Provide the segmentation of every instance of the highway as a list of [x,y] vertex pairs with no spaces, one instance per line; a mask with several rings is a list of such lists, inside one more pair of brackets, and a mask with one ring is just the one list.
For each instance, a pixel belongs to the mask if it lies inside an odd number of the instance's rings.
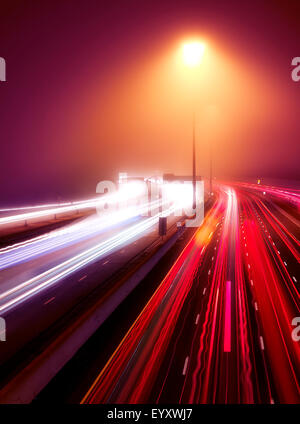
[[[185,231],[180,243],[161,259],[144,283],[130,294],[125,283],[143,266],[147,264],[164,243],[158,236],[159,201],[153,201],[154,215],[146,216],[150,204],[142,203],[99,216],[94,213],[73,218],[50,229],[46,226],[22,233],[0,248],[0,314],[6,321],[6,342],[1,344],[0,402],[22,385],[23,376],[30,382],[30,375],[41,367],[38,360],[40,354],[46,366],[60,346],[64,353],[64,340],[97,310],[104,315],[100,322],[108,327],[96,344],[101,346],[100,353],[86,345],[83,361],[75,346],[67,365],[38,397],[37,402],[56,402],[61,398],[79,403],[300,403],[300,344],[292,338],[293,319],[300,316],[299,284],[300,192],[294,189],[255,184],[215,183],[213,196],[208,203],[203,224],[197,229]],[[49,214],[56,204],[10,215],[16,211],[5,211],[4,220],[24,219],[24,214]],[[169,220],[168,240],[177,231],[176,222],[183,219],[173,215]],[[122,301],[125,306],[121,311],[113,311]],[[43,380],[45,372],[40,371],[36,379]],[[168,204],[167,214],[176,210]],[[24,398],[33,399],[38,390]]]
[[240,419],[250,419],[249,408],[261,420],[261,404],[276,413],[290,404],[300,406],[300,87],[300,0],[177,0],[80,0],[0,1],[0,127],[1,131],[0,262],[0,405],[18,405],[9,409],[37,410],[40,419],[49,418],[48,410],[61,419],[56,405],[75,410],[76,419],[90,420],[86,411],[97,411],[97,420],[104,423],[156,421],[205,421],[202,411],[231,413],[241,409]]
[[[31,342],[90,293],[128,263],[145,251],[157,248],[159,240],[157,225],[159,214],[155,209],[158,204],[155,200],[151,205],[154,213],[151,217],[144,216],[149,207],[148,203],[125,207],[106,214],[95,214],[75,221],[60,228],[10,244],[0,249],[0,316],[6,320],[6,342],[1,345],[0,360],[2,364]],[[173,217],[169,219],[170,228],[175,225],[178,218]],[[113,286],[106,289],[106,296],[113,293]],[[121,283],[116,282],[115,291]]]
[[299,342],[292,339],[292,320],[299,315],[299,192],[271,187],[258,187],[247,184],[234,184],[218,186],[218,198],[214,206],[206,216],[205,221],[186,246],[117,347],[95,377],[94,382],[82,399],[83,403],[299,403],[300,351]]

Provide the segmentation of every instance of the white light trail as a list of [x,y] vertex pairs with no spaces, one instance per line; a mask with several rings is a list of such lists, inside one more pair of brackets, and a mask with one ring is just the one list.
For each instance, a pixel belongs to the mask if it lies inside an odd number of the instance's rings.
[[[59,281],[105,255],[112,252],[134,238],[142,234],[158,222],[160,214],[156,215],[136,224],[114,236],[81,253],[42,273],[0,294],[0,301],[5,301],[0,307],[0,312],[4,313],[24,300],[46,288],[48,288]],[[169,210],[170,214],[174,212],[174,208]]]

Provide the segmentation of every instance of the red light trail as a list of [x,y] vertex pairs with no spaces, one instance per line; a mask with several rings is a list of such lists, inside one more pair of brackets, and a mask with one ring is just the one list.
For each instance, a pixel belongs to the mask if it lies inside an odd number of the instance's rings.
[[82,403],[145,403],[149,402],[210,403],[298,403],[300,399],[299,379],[300,361],[300,347],[291,337],[293,317],[299,315],[299,291],[297,279],[285,264],[287,260],[295,265],[299,264],[299,243],[296,236],[298,218],[294,218],[285,211],[285,220],[272,200],[272,196],[286,198],[297,198],[298,194],[291,191],[264,187],[263,191],[268,191],[268,196],[248,186],[238,185],[235,189],[221,185],[214,206],[207,215],[203,226],[199,228],[115,351],[84,398]]

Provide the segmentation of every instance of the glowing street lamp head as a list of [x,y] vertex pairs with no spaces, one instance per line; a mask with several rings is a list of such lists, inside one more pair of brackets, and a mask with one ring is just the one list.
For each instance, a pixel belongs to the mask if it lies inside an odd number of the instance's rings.
[[204,52],[205,48],[204,44],[198,41],[192,41],[183,44],[182,51],[183,57],[183,61],[186,66],[193,67],[198,66],[201,62]]

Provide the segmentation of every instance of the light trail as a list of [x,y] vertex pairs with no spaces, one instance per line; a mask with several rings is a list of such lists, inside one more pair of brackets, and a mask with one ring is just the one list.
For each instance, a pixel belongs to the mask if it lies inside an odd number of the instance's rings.
[[[26,281],[11,288],[0,294],[0,314],[6,312],[10,309],[31,296],[36,294],[42,290],[49,287],[89,264],[90,263],[119,248],[135,238],[140,236],[157,223],[161,213],[159,212],[154,216],[146,219],[124,230],[104,241],[94,246],[48,270]],[[165,215],[170,215],[178,210],[174,207],[164,211]],[[144,211],[146,206],[144,205],[139,211]],[[158,203],[154,202],[155,207]]]
[[231,281],[227,281],[226,284],[226,296],[225,303],[226,301],[225,311],[224,332],[224,352],[230,352],[231,350]]
[[273,378],[278,392],[283,402],[294,403],[299,401],[299,384],[296,369],[300,370],[300,350],[299,345],[293,343],[291,336],[291,322],[293,317],[299,314],[299,303],[295,310],[293,304],[274,267],[264,240],[264,233],[257,223],[252,204],[249,200],[245,199],[244,206],[244,212],[247,217],[245,224],[245,230],[248,242],[249,261],[251,261],[252,266],[248,276],[255,282],[253,288],[258,305],[263,305],[263,310],[260,308],[260,317],[263,330],[264,348],[268,348],[269,352],[276,352],[276,354],[269,354],[269,360],[272,366],[273,374]]
[[[33,211],[9,216],[0,217],[0,227],[9,224],[26,221],[33,219],[73,212],[76,212],[88,209],[96,209],[101,207],[108,203],[116,205],[119,203],[123,203],[141,196],[143,193],[141,188],[137,188],[136,185],[132,188],[132,183],[122,184],[120,189],[114,193],[103,195],[100,197],[82,201],[59,204],[50,205],[31,207],[26,207],[13,209],[11,211],[33,209],[35,208],[40,209],[48,208],[44,210]],[[5,210],[9,211],[11,210],[7,209]]]
[[[297,272],[299,264],[299,214],[296,201],[298,192],[264,187],[255,191],[250,185],[216,185],[213,205],[206,215],[203,225],[197,230],[115,350],[106,364],[99,371],[99,375],[81,403],[277,403],[300,403],[300,346],[291,338],[293,317],[300,315],[299,278]],[[117,250],[123,255],[125,245],[140,237],[157,224],[160,215],[175,212],[179,196],[185,204],[186,199],[171,186],[167,202],[157,201],[154,205],[158,212],[153,216],[129,224],[128,220],[139,216],[137,208],[121,210],[119,215],[109,215],[107,225],[93,218],[57,231],[58,237],[50,238],[48,234],[9,246],[0,250],[0,267],[9,256],[12,261],[18,261],[26,251],[29,260],[42,251],[42,247],[60,249],[59,238],[63,240],[61,248],[70,244],[84,242],[85,237],[93,237],[110,225],[126,223],[126,227],[101,242],[92,239],[92,246],[29,279],[6,289],[0,295],[0,314],[4,315],[17,307],[25,308],[34,297],[45,291],[41,305],[44,311],[51,311],[59,302],[60,288],[72,285],[72,280],[62,280],[101,258],[98,269],[107,269],[105,257]],[[90,282],[85,269],[73,280],[80,289]],[[59,282],[56,292],[46,290]],[[147,203],[140,206],[142,211],[148,209]],[[270,193],[268,198],[262,192]]]
[[119,211],[103,214],[103,216],[94,216],[86,218],[82,221],[69,225],[65,228],[53,231],[31,239],[8,246],[4,248],[0,249],[0,270],[10,267],[22,262],[30,260],[50,252],[55,251],[91,238],[118,225],[128,223],[134,218],[137,218],[146,213],[150,207],[156,209],[159,205],[159,201],[155,201],[150,204],[140,205],[136,207],[125,208]]
[[[293,403],[300,403],[299,377],[300,365],[300,348],[291,338],[291,317],[299,315],[299,293],[294,282],[292,289],[290,271],[281,258],[288,252],[298,259],[298,245],[287,229],[270,210],[259,195],[253,195],[243,188],[235,189],[220,186],[218,200],[206,217],[203,225],[188,244],[100,373],[81,403],[162,403],[166,402],[193,403]],[[272,229],[285,246],[280,250],[276,247],[268,228]],[[178,362],[182,368],[178,371]]]
[[273,186],[257,184],[245,183],[240,182],[238,185],[244,188],[255,189],[253,190],[259,191],[264,194],[269,194],[289,202],[293,202],[299,209],[300,205],[300,190],[295,190],[287,188],[284,188]]
[[[82,403],[123,402],[135,403],[146,401],[150,389],[161,362],[163,353],[166,349],[180,313],[183,304],[189,292],[196,271],[204,251],[203,249],[209,242],[209,235],[215,226],[216,221],[219,216],[220,203],[205,220],[206,225],[200,228],[184,250],[126,335],[109,361],[97,378],[89,392]],[[124,386],[117,389],[118,381],[122,381]],[[141,373],[140,379],[136,378]]]

